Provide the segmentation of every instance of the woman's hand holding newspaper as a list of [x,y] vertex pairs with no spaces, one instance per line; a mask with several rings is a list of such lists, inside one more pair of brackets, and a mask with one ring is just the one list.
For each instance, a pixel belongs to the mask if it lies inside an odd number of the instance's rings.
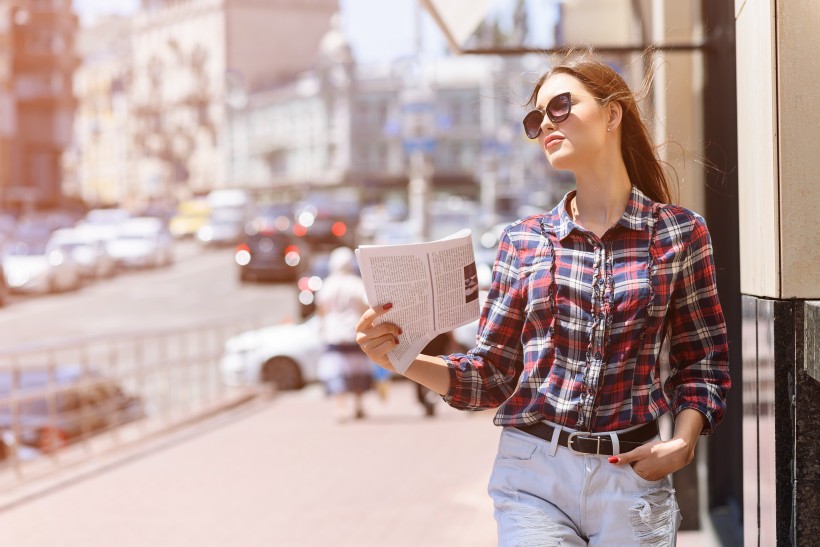
[[393,304],[389,303],[375,309],[370,308],[364,312],[357,325],[357,335],[356,340],[362,350],[370,360],[385,369],[393,372],[397,372],[387,357],[387,353],[395,348],[399,343],[398,336],[402,334],[402,330],[397,325],[390,323],[373,324],[376,319],[391,309]]

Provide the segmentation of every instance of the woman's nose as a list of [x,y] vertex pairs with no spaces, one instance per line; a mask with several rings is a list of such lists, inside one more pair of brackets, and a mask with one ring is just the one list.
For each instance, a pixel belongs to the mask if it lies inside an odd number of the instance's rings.
[[549,118],[549,117],[545,115],[540,126],[543,133],[547,133],[554,130],[555,128],[554,124],[553,123]]

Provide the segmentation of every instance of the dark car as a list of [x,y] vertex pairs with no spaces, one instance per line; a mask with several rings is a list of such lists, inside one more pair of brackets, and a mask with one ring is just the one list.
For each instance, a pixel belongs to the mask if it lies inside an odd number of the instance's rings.
[[53,371],[43,368],[26,368],[18,372],[14,393],[16,401],[16,412],[12,412],[12,384],[15,375],[9,370],[0,371],[0,434],[4,438],[13,438],[16,443],[34,447],[43,452],[50,452],[63,447],[74,440],[144,417],[144,407],[140,398],[126,394],[116,380],[93,370],[85,370],[82,366],[65,365],[56,367]]
[[297,204],[294,211],[295,224],[293,230],[294,234],[306,242],[314,249],[330,249],[340,246],[356,247],[356,233],[359,220],[360,208],[357,202],[323,196],[321,199],[317,198]]
[[245,241],[237,246],[235,250],[235,261],[240,269],[240,280],[244,282],[250,280],[295,281],[302,270],[302,250],[295,242],[293,236],[286,232],[270,229],[266,229],[246,236]]

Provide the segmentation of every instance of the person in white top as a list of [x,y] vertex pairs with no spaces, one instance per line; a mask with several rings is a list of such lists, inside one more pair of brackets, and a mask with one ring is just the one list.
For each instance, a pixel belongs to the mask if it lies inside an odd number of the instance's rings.
[[354,398],[354,416],[358,419],[365,417],[362,402],[362,394],[372,388],[372,364],[365,354],[361,352],[356,341],[356,326],[362,313],[368,308],[363,282],[354,270],[354,254],[348,247],[339,247],[332,252],[329,259],[329,273],[317,295],[317,312],[321,319],[321,336],[326,348],[318,366],[318,376],[324,383],[328,394],[336,396],[338,401],[338,417],[343,420],[348,414],[347,393],[352,393]]

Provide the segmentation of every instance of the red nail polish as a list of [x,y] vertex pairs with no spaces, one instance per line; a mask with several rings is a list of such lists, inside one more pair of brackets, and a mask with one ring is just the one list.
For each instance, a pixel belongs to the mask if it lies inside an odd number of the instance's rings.
[[393,306],[393,304],[391,303],[386,303],[388,304],[384,304],[383,307],[384,310],[388,310],[392,308]]
[[619,458],[616,456],[612,456],[608,458],[609,463],[615,464],[619,463]]
[[398,345],[400,343],[397,337],[394,336],[394,342]]
[[398,330],[399,335],[403,334],[403,331],[400,327]]

